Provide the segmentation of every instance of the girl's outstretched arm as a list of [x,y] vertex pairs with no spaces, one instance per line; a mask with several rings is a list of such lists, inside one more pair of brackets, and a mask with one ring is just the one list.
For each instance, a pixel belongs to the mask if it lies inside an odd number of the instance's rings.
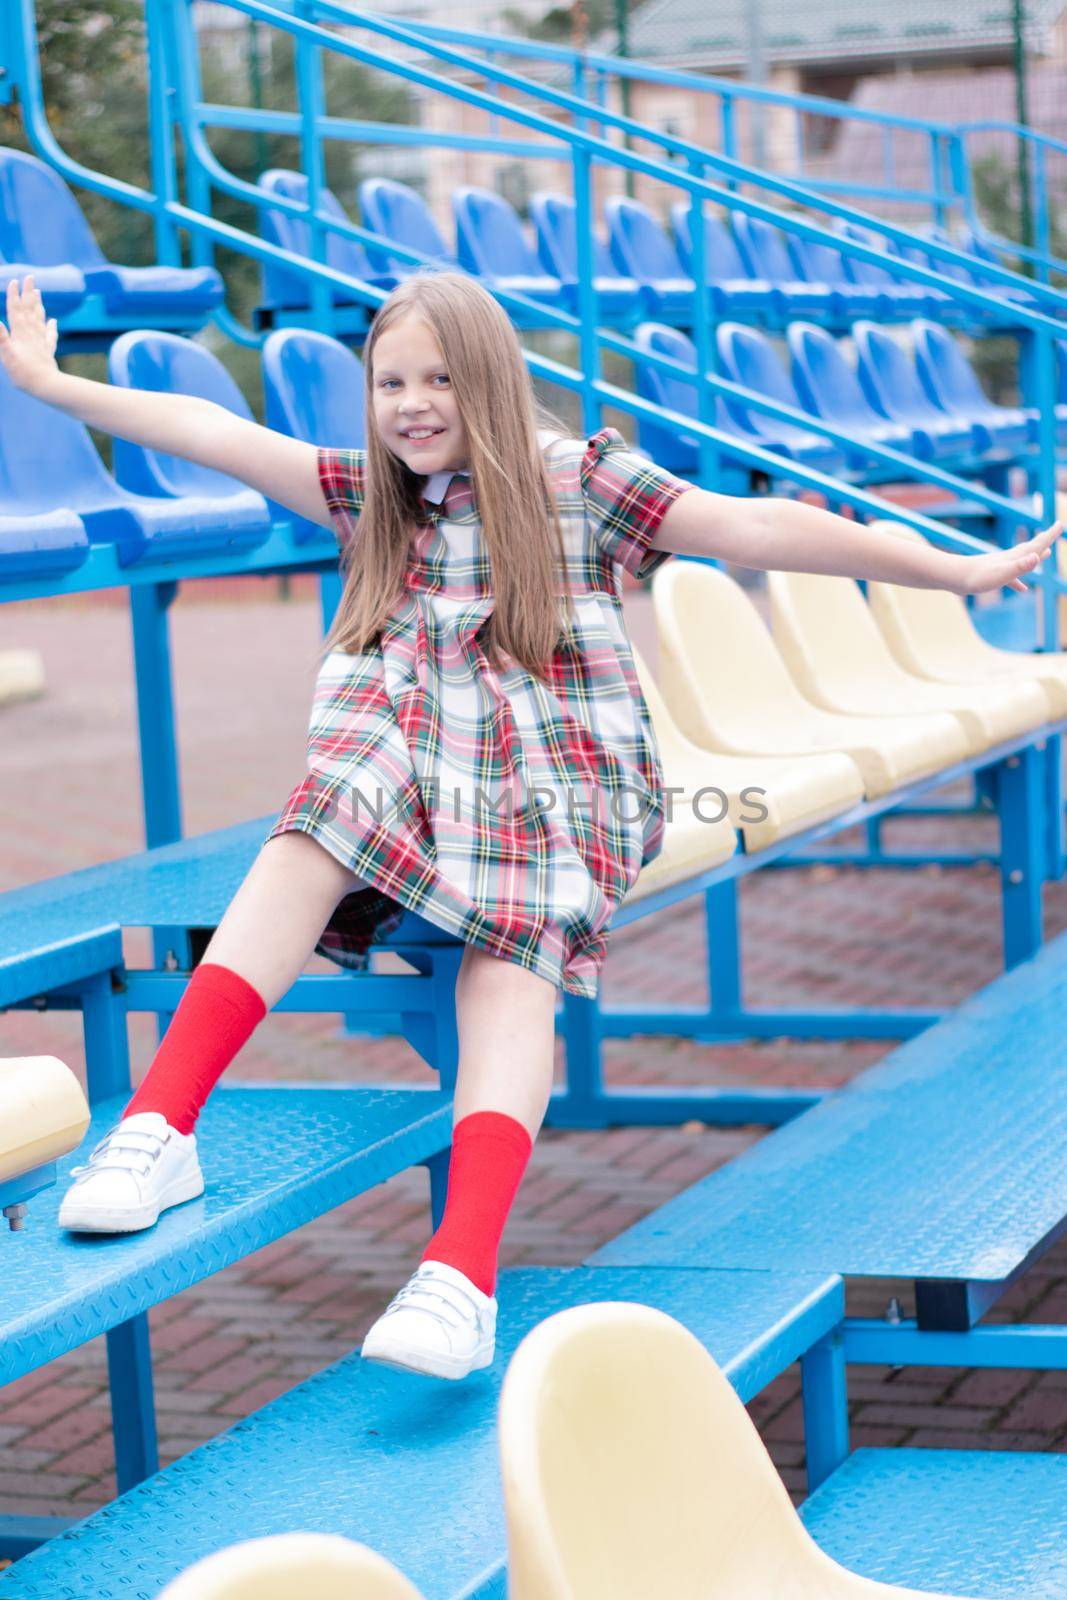
[[40,295],[30,274],[20,285],[12,279],[7,290],[7,327],[0,321],[0,362],[12,382],[27,393],[93,427],[151,449],[192,460],[235,477],[304,518],[328,527],[332,521],[318,477],[316,447],[241,418],[212,402],[194,397],[124,388],[63,373],[56,364],[57,326],[55,320],[46,320]]
[[719,559],[733,565],[763,570],[800,571],[857,578],[920,588],[945,589],[964,596],[1004,587],[1026,591],[1025,575],[1039,567],[1062,530],[1059,523],[1007,551],[971,556],[957,554],[887,536],[827,510],[789,499],[732,497],[694,489],[675,500],[662,519],[651,545],[655,549]]

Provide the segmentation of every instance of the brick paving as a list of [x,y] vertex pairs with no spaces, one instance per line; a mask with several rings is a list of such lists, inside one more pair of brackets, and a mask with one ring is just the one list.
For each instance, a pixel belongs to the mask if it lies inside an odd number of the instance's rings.
[[[417,1260],[427,1232],[426,1178],[422,1171],[399,1176],[150,1312],[162,1460],[167,1463],[350,1350]],[[101,603],[41,602],[0,608],[0,648],[32,647],[43,653],[48,686],[44,699],[0,709],[0,767],[5,827],[0,838],[0,890],[138,849],[141,827],[128,617],[114,599]],[[825,867],[758,875],[742,887],[747,999],[756,1004],[952,1005],[1000,970],[999,893],[994,869],[864,873]],[[299,580],[286,604],[271,583],[188,586],[171,613],[187,833],[276,811],[301,773],[304,729],[318,643],[316,607]],[[505,1239],[504,1264],[570,1264],[761,1137],[763,1130],[690,1127],[542,1134]],[[850,1377],[853,1443],[1051,1450],[1067,1449],[1067,1374],[864,1368]],[[97,1340],[0,1393],[0,1511],[25,1514],[82,1516],[115,1495],[103,1341]],[[710,1048],[665,1037],[608,1043],[610,1082],[838,1085],[878,1059],[890,1044],[772,1040]],[[271,1016],[233,1066],[228,1081],[427,1081],[427,1069],[401,1041],[345,1038],[331,1017]],[[701,999],[702,911],[694,904],[665,912],[617,935],[604,977],[607,996]],[[802,1488],[802,1424],[796,1372],[779,1378],[751,1407],[790,1489]],[[993,1318],[1067,1322],[1067,1242],[1045,1258],[995,1308]],[[15,1013],[0,1017],[0,1055],[54,1052],[83,1070],[77,1024],[70,1016]],[[890,841],[982,849],[993,843],[993,820],[900,819],[886,829]],[[907,1285],[869,1282],[850,1290],[850,1310],[880,1316],[894,1293],[910,1311]],[[130,1025],[136,1077],[152,1057],[153,1023],[137,1016]],[[1067,883],[1046,889],[1046,931],[1067,928]],[[654,658],[647,598],[628,600],[633,635]]]

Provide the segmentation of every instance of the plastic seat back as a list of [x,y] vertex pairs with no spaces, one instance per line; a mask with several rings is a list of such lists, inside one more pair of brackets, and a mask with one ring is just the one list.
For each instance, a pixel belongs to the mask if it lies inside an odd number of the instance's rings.
[[[548,193],[537,193],[530,200],[530,213],[537,235],[541,269],[563,280],[577,280],[577,252],[576,205],[569,197]],[[618,276],[604,240],[593,234],[593,254],[594,272],[598,277],[613,278]]]
[[[109,352],[109,372],[112,383],[121,387],[195,396],[213,402],[251,422],[253,414],[239,388],[219,359],[203,346],[175,334],[137,330],[121,335]],[[233,477],[191,461],[138,446],[116,437],[114,444],[114,468],[117,481],[125,488],[139,494],[183,496],[192,495],[218,496],[245,491],[245,486]]]
[[822,1552],[803,1526],[744,1406],[710,1355],[688,1330],[654,1307],[603,1301],[574,1308],[546,1319],[522,1340],[505,1377],[500,1404],[500,1445],[507,1525],[510,1600],[643,1600],[651,1596],[699,1597],[703,1600],[767,1600],[773,1596],[799,1600],[887,1600],[910,1592],[863,1579],[843,1569]]
[[113,483],[86,429],[80,422],[16,389],[0,369],[0,503],[7,518],[22,513],[32,515],[54,511],[57,505],[77,508],[116,500]]
[[[847,273],[853,282],[874,286],[896,286],[901,282],[888,269],[852,256],[843,256]],[[886,253],[886,242],[882,237],[869,232],[854,224],[842,223],[839,230],[844,237]],[[921,286],[912,284],[907,286],[921,293]]]
[[365,379],[362,361],[348,346],[318,331],[290,328],[270,333],[263,346],[264,393],[267,425],[296,438],[328,448],[362,449],[365,445]]
[[915,341],[916,365],[921,382],[932,399],[944,410],[965,416],[971,416],[989,411],[993,404],[986,395],[972,367],[953,336],[943,328],[928,320],[918,320],[912,324]]
[[[804,409],[790,375],[767,337],[757,330],[737,323],[723,322],[716,331],[717,346],[724,376],[740,385],[797,409]],[[739,411],[743,421],[760,432],[775,430],[783,425],[775,419],[745,410],[739,402],[729,403],[731,411]]]
[[[425,201],[415,190],[394,180],[371,178],[361,183],[359,190],[362,217],[368,229],[415,251],[442,265],[455,266],[455,257],[448,247]],[[382,270],[405,274],[414,270],[414,265],[382,252],[383,258],[377,263]],[[373,257],[374,253],[368,246],[368,251]]]
[[419,1591],[386,1560],[365,1546],[338,1535],[300,1532],[252,1539],[211,1554],[189,1568],[162,1591],[157,1600],[291,1600],[298,1594],[301,1600],[422,1600]]
[[[263,238],[298,256],[312,257],[311,227],[307,220],[264,205],[260,210],[260,228]],[[268,305],[303,306],[309,301],[310,280],[272,263],[263,265],[264,299]],[[374,273],[363,246],[356,241],[331,232],[325,236],[326,265],[360,281],[367,281]],[[272,168],[261,176],[260,189],[301,204],[307,204],[308,184],[305,173]],[[319,211],[345,222],[350,220],[331,190],[320,190]]]
[[[720,217],[712,215],[704,211],[704,244],[706,275],[708,281],[731,281],[744,280],[750,276],[728,223]],[[692,245],[690,229],[690,208],[686,202],[675,202],[671,207],[671,219],[678,256],[687,274],[692,272]]]
[[452,197],[457,229],[457,247],[460,266],[480,276],[543,278],[543,270],[524,234],[520,220],[513,207],[499,195],[489,190],[473,187],[462,187],[455,190]]
[[37,158],[6,148],[0,150],[0,256],[9,262],[48,266],[71,264],[85,269],[106,265],[106,260],[77,201],[60,175]]
[[[659,568],[652,583],[659,649],[659,680],[667,703],[681,731],[692,742],[705,747],[748,751],[752,728],[764,725],[768,705],[785,717],[796,715],[805,720],[810,710],[793,681],[769,631],[749,596],[733,578],[708,564],[674,560]],[[723,660],[744,661],[744,674],[723,674]]]
[[[262,351],[266,425],[305,442],[326,448],[365,448],[365,379],[362,361],[349,347],[321,332],[290,327],[270,333]],[[296,542],[323,538],[323,528],[277,507],[277,514],[291,518]]]
[[743,214],[737,214],[732,221],[742,259],[747,262],[750,275],[776,282],[795,281],[795,274],[785,239],[779,229],[762,219],[753,218]]
[[850,280],[842,254],[831,245],[790,235],[787,242],[796,277],[810,281],[825,283],[836,287],[848,284]]
[[907,353],[885,329],[873,323],[861,321],[852,325],[852,333],[858,356],[858,374],[861,386],[870,404],[884,416],[904,418],[925,416],[939,410],[924,389],[914,364]]
[[620,197],[612,197],[605,203],[605,215],[608,223],[611,255],[617,271],[640,282],[650,282],[685,279],[686,273],[666,231],[648,207],[636,201]]
[[792,323],[788,330],[787,338],[792,357],[794,385],[804,407],[814,414],[855,429],[861,434],[884,421],[874,410],[864,393],[857,374],[848,363],[834,339],[824,330],[808,323]]

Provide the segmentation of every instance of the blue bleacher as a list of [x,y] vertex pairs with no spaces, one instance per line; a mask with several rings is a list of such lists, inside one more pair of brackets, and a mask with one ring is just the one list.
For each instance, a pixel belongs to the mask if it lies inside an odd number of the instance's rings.
[[59,174],[36,158],[11,149],[0,149],[0,258],[8,263],[32,263],[33,269],[74,270],[82,274],[85,295],[93,297],[93,305],[70,306],[65,332],[86,332],[103,327],[115,329],[149,321],[159,327],[199,329],[223,299],[225,285],[214,268],[161,265],[137,267],[119,265],[105,258],[79,205]]
[[[692,435],[644,417],[638,423],[638,443],[660,466],[683,477],[700,478],[699,441]],[[634,362],[637,392],[660,407],[698,417],[698,402],[695,384],[675,375],[640,362]],[[696,374],[696,352],[691,340],[679,330],[655,323],[641,323],[632,335],[638,349],[664,356],[688,367]],[[716,397],[713,409],[714,425],[751,443],[762,443],[755,434],[740,427],[729,414],[721,397]],[[720,492],[742,493],[748,489],[750,476],[748,470],[724,462],[725,474],[714,486]]]
[[[877,288],[884,297],[887,311],[892,306],[897,317],[931,316],[942,308],[951,309],[951,301],[943,291],[934,288],[926,289],[917,284],[904,283],[887,268],[852,256],[846,256],[846,269],[852,281],[867,287]],[[868,246],[884,255],[888,253],[885,238],[850,223],[842,223],[837,230],[844,237]]]
[[[454,252],[449,249],[425,201],[415,190],[404,184],[389,179],[373,178],[362,181],[359,188],[361,212],[368,230],[423,255],[442,268],[454,269],[459,266]],[[367,252],[377,271],[393,273],[398,278],[408,275],[415,269],[412,264],[380,247],[368,245]]]
[[19,283],[29,274],[33,274],[36,286],[41,293],[47,316],[58,318],[65,317],[81,305],[87,293],[84,274],[73,266],[43,267],[34,263],[5,261],[0,248],[0,305],[6,304],[7,285],[12,281]]
[[[73,511],[60,507],[29,514],[0,514],[0,583],[28,576],[56,575],[73,571],[85,561],[89,548],[89,539],[81,518]],[[11,504],[10,492],[5,481],[5,452],[0,448],[0,493],[4,505]]]
[[837,296],[834,288],[826,283],[798,280],[782,233],[766,221],[739,212],[733,219],[733,229],[739,251],[750,276],[767,280],[772,284],[789,318],[816,316],[824,321],[837,321],[847,310],[847,299]]
[[[575,202],[568,197],[544,192],[531,196],[530,213],[536,234],[539,258],[543,268],[563,282],[568,291],[570,309],[577,311],[578,258]],[[610,327],[632,327],[644,313],[644,296],[640,285],[632,278],[622,277],[614,270],[606,242],[595,231],[592,237],[594,284],[596,289],[598,321]]]
[[864,316],[893,321],[899,314],[894,298],[877,285],[857,283],[849,274],[844,255],[831,244],[802,238],[795,234],[788,234],[785,239],[796,277],[830,285],[840,302],[844,313],[850,316]]
[[525,233],[517,213],[501,196],[489,190],[473,186],[460,186],[452,191],[452,204],[456,225],[457,253],[460,267],[478,277],[492,290],[524,296],[558,310],[569,310],[573,299],[559,278],[545,271]]
[[675,248],[662,225],[648,208],[636,201],[617,196],[606,200],[604,210],[609,232],[609,249],[616,271],[641,284],[650,318],[674,326],[688,327],[692,324],[694,283],[685,270]]
[[[761,277],[750,277],[728,222],[704,210],[704,238],[705,278],[713,293],[713,303],[718,314],[736,317],[750,316],[760,321],[779,321],[782,314],[782,302],[773,285]],[[688,276],[692,277],[693,267],[690,205],[678,201],[669,208],[679,260]]]
[[[292,437],[325,448],[365,448],[365,384],[364,365],[353,351],[333,338],[313,330],[290,328],[273,331],[265,340],[262,353],[266,425]],[[285,512],[292,519],[296,540],[322,539],[322,528]]]
[[[268,531],[260,510],[246,500],[237,515],[221,510],[217,496],[199,492],[171,500],[121,487],[106,469],[86,429],[80,422],[16,389],[0,371],[0,479],[5,489],[5,516],[52,517],[57,504],[81,519],[91,543],[113,543],[121,566],[252,547],[261,542]],[[72,525],[66,529],[75,548],[80,548]],[[44,570],[55,572],[45,560]]]
[[[717,348],[723,375],[734,383],[801,411],[805,409],[789,374],[767,338],[761,332],[738,323],[725,322],[716,329]],[[741,401],[727,400],[727,409],[739,425],[751,429],[765,445],[819,470],[837,475],[845,469],[845,461],[840,451],[824,437],[797,424],[746,408]]]
[[941,326],[929,320],[917,320],[913,325],[917,372],[926,391],[942,410],[969,423],[984,449],[1017,455],[1034,441],[1035,431],[1032,420],[1023,409],[996,405],[985,393],[977,376],[954,337]]
[[812,323],[792,323],[787,333],[795,388],[805,410],[832,423],[853,435],[861,443],[868,441],[912,455],[917,453],[920,443],[915,427],[905,423],[889,421],[875,410],[864,393],[858,377],[832,336]]
[[917,452],[923,457],[937,460],[956,459],[981,451],[982,443],[969,423],[947,413],[933,401],[921,383],[912,358],[890,332],[874,323],[860,320],[853,325],[852,334],[858,357],[857,371],[861,387],[873,408],[885,418],[914,430]]
[[[917,1327],[900,1333],[909,1360],[922,1365],[924,1332],[969,1332],[1015,1278],[1052,1245],[1067,1223],[1067,1076],[1062,1017],[1067,994],[1067,933],[1011,972],[1004,973],[950,1014],[828,1098],[671,1201],[594,1254],[591,1264],[610,1266],[753,1268],[839,1272],[842,1276],[905,1279],[915,1284]],[[957,1341],[953,1353],[961,1364],[980,1364],[985,1343],[1023,1355],[1030,1335],[1009,1327]],[[893,1330],[885,1328],[875,1360],[891,1360]],[[855,1338],[878,1343],[880,1325],[860,1323]]]
[[[274,313],[308,308],[311,298],[309,281],[302,273],[291,271],[270,261],[262,266],[263,287],[259,321],[268,322]],[[332,230],[325,232],[324,259],[329,267],[352,278],[386,291],[396,285],[394,275],[375,270],[362,243]],[[260,230],[265,240],[297,256],[313,258],[311,222],[266,204],[260,208]],[[283,169],[270,169],[262,174],[258,186],[267,193],[307,206],[308,192],[307,175]],[[333,192],[324,186],[319,195],[319,211],[346,224],[350,220]],[[335,305],[362,308],[367,305],[355,292],[330,286],[329,293]]]
[[[205,348],[175,334],[140,331],[121,335],[108,353],[110,381],[118,386],[154,392],[195,396],[220,406],[249,422],[253,420],[251,409],[221,362]],[[193,497],[204,503],[214,502],[220,526],[226,526],[250,544],[258,533],[265,540],[272,520],[265,497],[236,479],[195,462],[149,450],[117,438],[114,443],[114,473],[119,485],[133,493],[166,498]]]

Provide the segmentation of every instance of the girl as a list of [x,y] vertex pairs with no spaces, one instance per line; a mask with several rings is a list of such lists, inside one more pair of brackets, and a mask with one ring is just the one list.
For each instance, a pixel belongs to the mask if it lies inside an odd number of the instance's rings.
[[366,342],[367,451],[316,449],[195,398],[119,389],[59,372],[56,322],[46,322],[32,277],[9,287],[0,360],[14,384],[87,424],[238,477],[300,516],[336,529],[345,584],[315,694],[307,768],[195,970],[153,1063],[119,1123],[75,1173],[59,1216],[63,1227],[101,1233],[149,1228],[162,1211],[204,1192],[193,1127],[210,1090],[264,1015],[292,984],[316,947],[346,966],[364,966],[370,944],[408,908],[460,936],[466,946],[455,991],[460,1052],[446,1210],[417,1271],[368,1333],[364,1357],[455,1380],[493,1360],[497,1249],[551,1092],[556,989],[594,996],[611,913],[661,844],[663,817],[657,757],[624,626],[618,568],[643,576],[675,551],[755,568],[805,570],[964,592],[1014,587],[1047,556],[1059,525],[1011,551],[966,558],[882,537],[824,510],[779,499],[740,499],[702,491],[643,461],[610,429],[586,441],[538,435],[535,399],[516,335],[500,306],[472,280],[454,273],[412,276],[379,308]]

